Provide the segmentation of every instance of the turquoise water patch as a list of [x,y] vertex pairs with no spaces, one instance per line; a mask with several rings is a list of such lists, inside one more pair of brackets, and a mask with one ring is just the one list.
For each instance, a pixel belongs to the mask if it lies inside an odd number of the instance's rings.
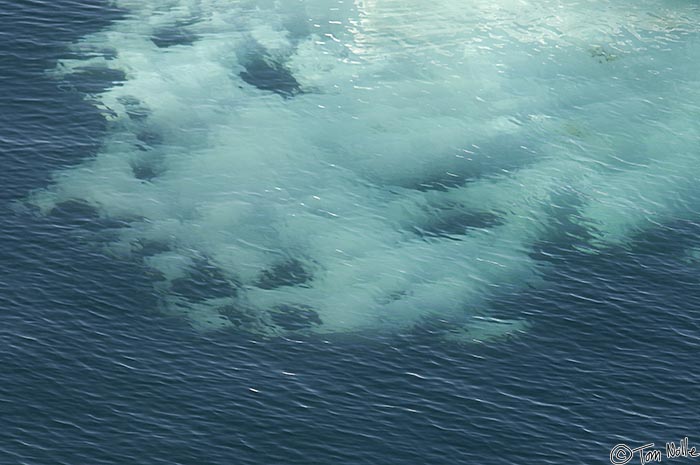
[[[127,14],[107,28],[75,43],[75,56],[60,61],[51,73],[56,79],[77,82],[83,75],[102,76],[105,86],[79,88],[108,121],[108,132],[97,155],[77,166],[56,172],[50,187],[34,193],[29,200],[45,214],[70,201],[94,207],[98,215],[124,222],[106,248],[112,253],[138,260],[153,270],[163,312],[186,316],[197,329],[239,328],[264,334],[400,332],[440,319],[469,333],[495,334],[499,325],[474,324],[474,317],[488,318],[493,303],[545,282],[554,262],[536,258],[541,243],[598,253],[630,245],[640,233],[696,216],[698,163],[698,9],[682,2],[485,2],[359,1],[338,3],[307,1],[292,6],[275,2],[172,2],[116,2]],[[521,323],[504,323],[504,334]],[[161,244],[143,254],[144,244]]]

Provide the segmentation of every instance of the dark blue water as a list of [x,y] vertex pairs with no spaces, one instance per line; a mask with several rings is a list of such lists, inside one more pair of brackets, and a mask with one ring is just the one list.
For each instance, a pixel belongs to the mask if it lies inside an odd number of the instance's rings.
[[519,464],[608,463],[609,450],[619,442],[638,445],[690,438],[700,441],[698,350],[700,346],[700,286],[697,262],[681,259],[684,250],[700,244],[700,224],[689,221],[665,225],[635,239],[631,246],[594,255],[568,250],[543,250],[556,264],[545,285],[494,304],[500,317],[528,316],[534,327],[518,337],[479,344],[453,344],[421,334],[330,340],[258,339],[235,331],[195,334],[185,321],[156,313],[157,299],[143,265],[104,254],[97,233],[113,226],[86,208],[67,205],[44,217],[19,204],[31,191],[48,185],[52,172],[94,155],[104,134],[104,121],[83,97],[85,91],[109,84],[98,79],[67,88],[45,74],[79,37],[102,28],[123,14],[102,1],[4,1],[0,1],[0,424],[0,464]]

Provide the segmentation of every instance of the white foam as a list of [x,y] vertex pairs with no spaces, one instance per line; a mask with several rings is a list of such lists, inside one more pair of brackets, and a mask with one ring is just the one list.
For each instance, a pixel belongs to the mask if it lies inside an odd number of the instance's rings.
[[[80,200],[96,207],[100,214],[131,221],[111,250],[131,254],[137,243],[161,243],[170,249],[144,258],[169,283],[184,277],[203,260],[216,267],[235,287],[230,296],[193,299],[164,294],[166,309],[187,315],[198,328],[220,328],[234,323],[218,310],[230,306],[253,315],[272,332],[280,330],[270,316],[281,309],[313,309],[323,322],[316,330],[326,332],[407,328],[433,316],[462,322],[487,309],[488,301],[537,281],[540,265],[529,256],[534,243],[546,239],[561,216],[579,208],[573,220],[593,228],[598,248],[624,243],[647,226],[682,215],[695,194],[697,128],[686,117],[672,114],[682,97],[667,85],[675,67],[689,67],[684,41],[696,41],[698,9],[682,3],[663,9],[659,2],[480,1],[360,1],[241,2],[174,0],[168,3],[118,0],[129,13],[106,30],[86,37],[76,47],[86,58],[61,61],[54,73],[59,78],[101,67],[125,72],[126,80],[90,97],[110,121],[110,132],[96,157],[56,175],[54,184],[31,198],[45,213],[66,200]],[[294,97],[252,85],[240,76],[256,58],[285,68],[300,86]],[[260,284],[294,262],[310,276],[305,282]],[[167,28],[185,29],[192,39],[160,48],[151,38]],[[696,81],[681,85],[697,105]],[[486,224],[457,218],[482,214],[492,219]],[[150,180],[136,177],[134,166],[150,168]],[[444,223],[454,223],[449,233],[432,234]]]

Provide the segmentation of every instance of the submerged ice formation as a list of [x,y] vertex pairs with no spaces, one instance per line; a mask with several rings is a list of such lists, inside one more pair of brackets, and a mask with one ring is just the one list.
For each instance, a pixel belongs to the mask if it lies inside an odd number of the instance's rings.
[[32,195],[31,202],[45,213],[70,200],[90,204],[103,216],[126,220],[110,248],[114,253],[138,258],[155,271],[164,311],[186,315],[196,328],[235,327],[259,333],[397,331],[435,319],[489,336],[522,327],[516,322],[484,324],[490,302],[539,282],[543,265],[533,257],[533,248],[550,240],[587,244],[590,252],[625,244],[642,230],[692,214],[698,198],[698,72],[697,9],[683,2],[526,1],[270,0],[172,0],[168,2],[116,0],[126,14],[108,28],[74,45],[80,57],[61,61],[53,72],[60,80],[97,73],[121,77],[90,97],[109,122],[108,134],[97,156],[56,174],[54,184]]

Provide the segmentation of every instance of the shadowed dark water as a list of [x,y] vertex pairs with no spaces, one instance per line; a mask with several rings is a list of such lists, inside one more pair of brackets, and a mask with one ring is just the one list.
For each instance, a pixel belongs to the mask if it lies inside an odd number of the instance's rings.
[[95,155],[106,129],[94,106],[83,100],[83,92],[106,85],[104,78],[66,89],[45,73],[69,53],[67,45],[119,18],[122,13],[101,1],[0,2],[0,339],[0,464],[520,464],[607,463],[611,447],[623,441],[633,447],[654,441],[658,445],[687,436],[700,442],[698,350],[700,346],[700,286],[697,261],[684,259],[684,251],[700,245],[700,225],[689,220],[666,225],[636,238],[630,246],[595,255],[567,250],[543,250],[556,263],[543,285],[494,304],[499,317],[527,317],[534,326],[515,338],[479,344],[453,344],[421,333],[332,339],[259,339],[234,331],[195,334],[183,319],[157,314],[157,296],[144,265],[106,254],[100,245],[105,229],[116,227],[86,208],[67,205],[44,217],[19,204],[32,190],[47,186],[54,171]]

